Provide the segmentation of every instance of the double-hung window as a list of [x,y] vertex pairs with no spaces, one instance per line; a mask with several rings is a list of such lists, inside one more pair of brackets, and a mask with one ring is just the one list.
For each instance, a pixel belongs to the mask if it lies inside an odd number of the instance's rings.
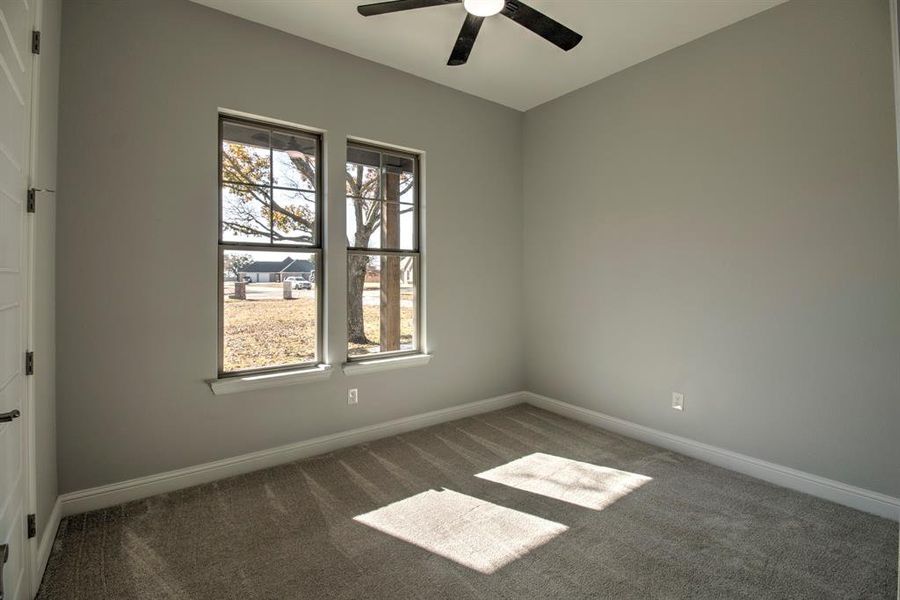
[[346,178],[348,261],[348,360],[417,353],[421,351],[419,290],[420,268],[419,159],[417,155],[358,143],[350,141],[347,148]]
[[322,217],[321,136],[312,132],[220,115],[219,128],[219,376],[279,370],[317,364],[322,357]]

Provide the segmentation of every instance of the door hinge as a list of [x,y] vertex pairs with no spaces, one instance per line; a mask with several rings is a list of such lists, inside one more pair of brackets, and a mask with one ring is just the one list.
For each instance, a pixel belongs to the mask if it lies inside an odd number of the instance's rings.
[[38,191],[34,188],[29,188],[27,192],[27,201],[26,208],[28,213],[35,213],[36,209],[36,193]]
[[38,55],[40,54],[41,48],[41,31],[32,31],[32,53]]
[[27,517],[27,535],[28,539],[34,538],[36,535],[36,514],[28,514]]
[[27,351],[25,355],[25,375],[34,375],[34,351]]

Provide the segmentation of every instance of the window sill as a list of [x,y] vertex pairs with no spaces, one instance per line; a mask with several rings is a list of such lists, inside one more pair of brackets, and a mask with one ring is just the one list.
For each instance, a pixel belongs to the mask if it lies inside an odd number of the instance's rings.
[[332,369],[331,365],[321,364],[317,366],[291,371],[286,371],[216,379],[208,382],[211,389],[215,395],[230,394],[259,389],[282,387],[324,380],[330,377]]
[[342,369],[345,375],[356,375],[395,369],[427,365],[432,358],[432,354],[417,354],[413,355],[390,358],[377,358],[369,360],[349,362],[343,364]]

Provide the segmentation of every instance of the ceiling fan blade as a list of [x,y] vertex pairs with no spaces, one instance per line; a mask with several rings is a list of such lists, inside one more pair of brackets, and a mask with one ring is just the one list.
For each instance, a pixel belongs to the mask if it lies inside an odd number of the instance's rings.
[[416,9],[458,3],[462,0],[391,0],[376,3],[359,5],[356,10],[363,16],[371,16]]
[[582,40],[582,36],[558,22],[538,11],[529,7],[518,0],[507,0],[501,13],[505,16],[540,36],[564,50],[568,51],[575,47]]
[[447,64],[450,66],[457,66],[465,64],[474,45],[477,36],[485,17],[479,17],[468,13],[461,29]]

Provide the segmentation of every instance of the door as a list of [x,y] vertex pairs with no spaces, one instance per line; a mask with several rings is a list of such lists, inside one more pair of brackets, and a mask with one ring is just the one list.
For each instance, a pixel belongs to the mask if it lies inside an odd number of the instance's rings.
[[3,600],[26,600],[31,593],[26,526],[26,430],[23,421],[26,414],[25,397],[25,348],[26,304],[25,269],[26,253],[25,222],[28,180],[32,75],[32,33],[36,0],[0,0],[0,563],[2,567]]

